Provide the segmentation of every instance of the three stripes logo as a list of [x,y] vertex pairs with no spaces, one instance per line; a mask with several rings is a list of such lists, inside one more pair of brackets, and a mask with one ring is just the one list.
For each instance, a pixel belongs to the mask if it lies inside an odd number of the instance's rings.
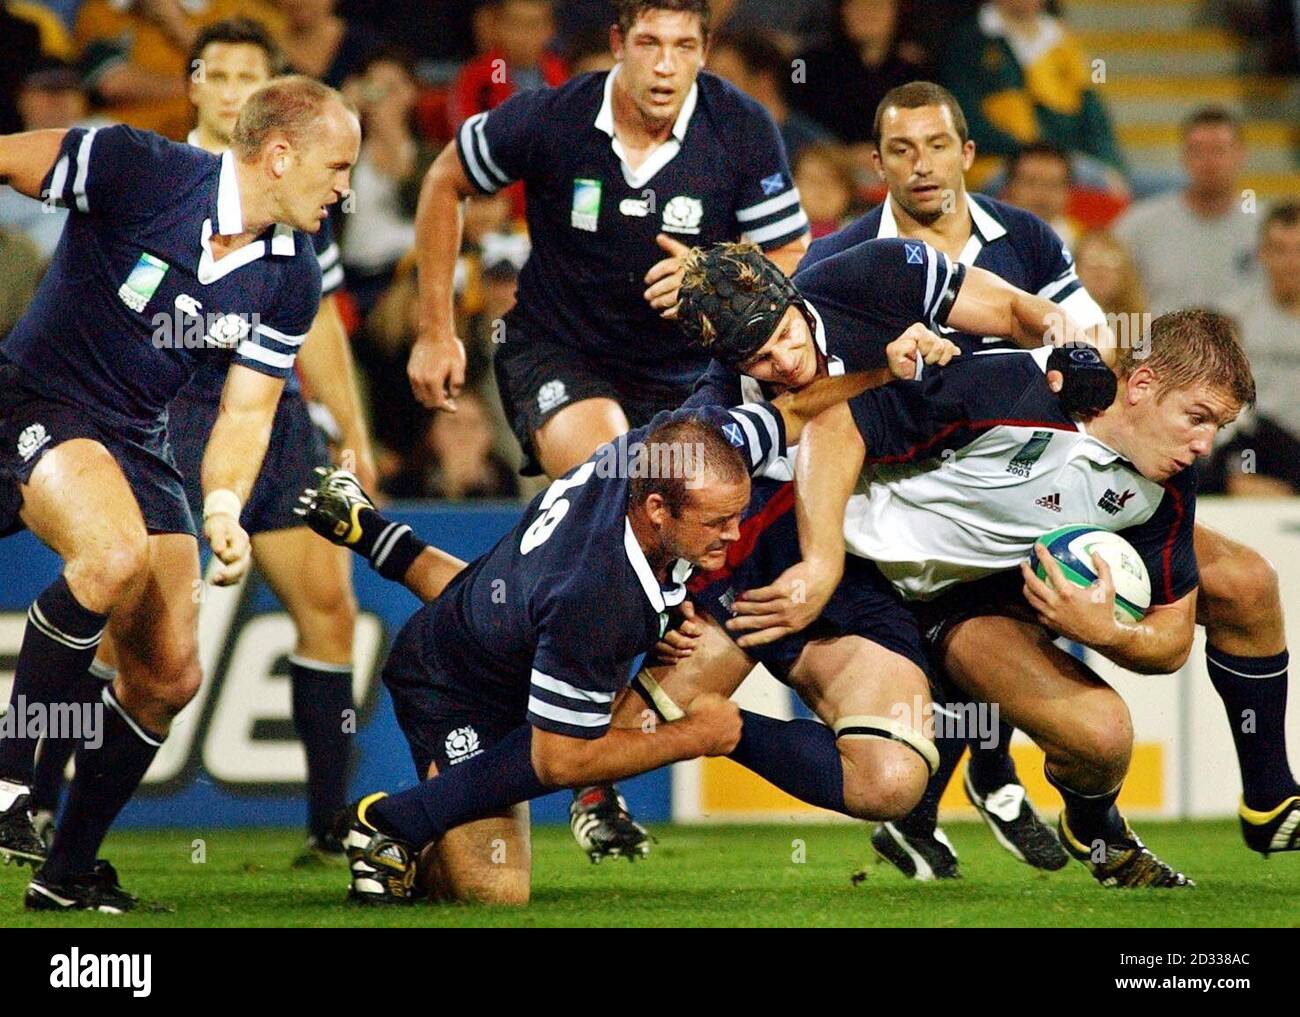
[[1054,492],[1050,494],[1039,498],[1034,502],[1038,506],[1060,514],[1061,511],[1061,498],[1059,492]]

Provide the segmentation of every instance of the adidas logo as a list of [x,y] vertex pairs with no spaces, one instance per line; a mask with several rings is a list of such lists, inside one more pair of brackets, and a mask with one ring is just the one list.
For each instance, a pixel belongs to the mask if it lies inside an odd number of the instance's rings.
[[1061,510],[1061,501],[1059,492],[1054,492],[1036,500],[1035,504],[1040,507],[1059,513]]

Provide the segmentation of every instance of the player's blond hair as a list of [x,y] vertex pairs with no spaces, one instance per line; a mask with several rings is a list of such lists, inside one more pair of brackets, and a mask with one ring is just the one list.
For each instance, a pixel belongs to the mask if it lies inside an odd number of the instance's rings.
[[1248,359],[1238,340],[1231,320],[1218,312],[1202,309],[1169,312],[1158,317],[1151,323],[1148,343],[1126,345],[1120,349],[1115,369],[1119,378],[1125,378],[1141,367],[1147,366],[1159,377],[1161,397],[1171,392],[1195,385],[1204,385],[1226,392],[1242,407],[1255,402],[1255,384]]
[[286,75],[269,81],[250,96],[242,106],[231,139],[231,147],[239,158],[246,161],[254,159],[274,136],[284,137],[295,148],[304,145],[311,136],[330,105],[336,103],[355,113],[350,103],[336,90],[312,78],[302,75]]

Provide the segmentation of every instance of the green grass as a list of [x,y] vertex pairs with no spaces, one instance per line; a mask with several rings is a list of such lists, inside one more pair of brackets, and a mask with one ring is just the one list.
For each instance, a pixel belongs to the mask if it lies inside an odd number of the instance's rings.
[[[866,827],[859,825],[789,825],[656,828],[659,841],[646,862],[589,864],[574,848],[566,828],[545,827],[535,830],[533,903],[527,908],[419,905],[399,910],[356,909],[342,904],[346,876],[339,870],[293,870],[288,866],[301,838],[289,831],[126,832],[113,836],[105,848],[133,893],[174,906],[174,914],[121,916],[29,914],[20,905],[28,869],[0,868],[0,926],[775,926],[1295,926],[1300,923],[1294,904],[1300,893],[1300,857],[1284,854],[1267,861],[1243,848],[1234,822],[1147,823],[1138,826],[1151,848],[1192,876],[1200,885],[1185,891],[1108,891],[1098,887],[1077,863],[1058,873],[1037,873],[998,849],[982,824],[954,823],[946,827],[960,855],[964,879],[940,884],[910,884],[889,866],[869,864],[866,882],[853,887],[848,876],[867,858]],[[206,840],[206,862],[191,862],[196,837]],[[804,862],[795,862],[801,842]]]

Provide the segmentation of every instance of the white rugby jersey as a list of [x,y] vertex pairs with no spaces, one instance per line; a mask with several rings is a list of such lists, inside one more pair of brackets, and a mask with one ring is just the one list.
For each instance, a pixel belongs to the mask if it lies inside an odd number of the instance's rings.
[[1064,413],[1044,377],[1049,350],[997,351],[957,360],[944,368],[929,368],[920,381],[897,383],[858,395],[849,405],[866,444],[869,485],[850,499],[844,526],[848,551],[873,560],[905,599],[929,600],[951,586],[1015,567],[1027,558],[1037,537],[1064,524],[1090,525],[1121,533],[1142,556],[1152,580],[1152,604],[1172,603],[1191,591],[1199,582],[1192,542],[1196,480],[1194,465],[1163,484],[1142,477],[1135,466]]

